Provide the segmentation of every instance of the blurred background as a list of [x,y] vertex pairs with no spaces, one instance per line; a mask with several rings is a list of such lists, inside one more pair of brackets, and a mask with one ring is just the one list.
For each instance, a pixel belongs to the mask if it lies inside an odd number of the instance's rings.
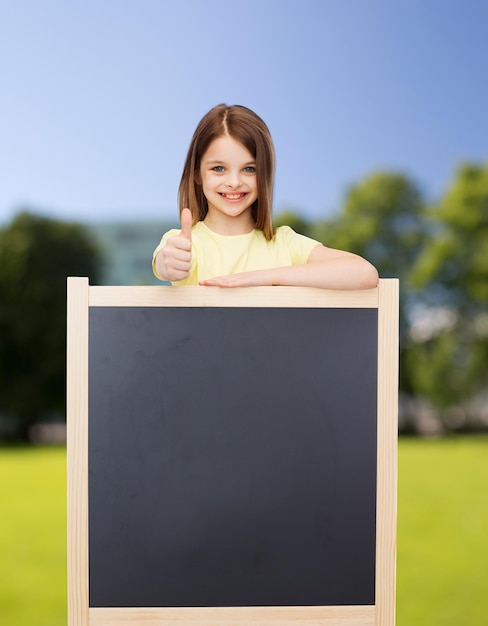
[[327,245],[357,252],[375,264],[381,276],[401,278],[399,553],[398,558],[398,625],[487,625],[486,580],[488,508],[485,493],[488,476],[488,86],[485,77],[488,60],[488,5],[480,0],[301,0],[252,0],[209,5],[198,0],[46,1],[0,2],[0,494],[0,622],[7,624],[66,624],[64,424],[66,276],[89,276],[91,284],[157,284],[151,273],[151,253],[168,227],[178,226],[176,193],[189,141],[198,121],[215,103],[242,104],[254,109],[269,125],[278,155],[274,203],[275,225],[285,223]]

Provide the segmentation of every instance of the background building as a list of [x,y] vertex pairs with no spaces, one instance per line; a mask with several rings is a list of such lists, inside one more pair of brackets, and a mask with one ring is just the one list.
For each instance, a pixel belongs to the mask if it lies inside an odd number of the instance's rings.
[[87,224],[87,228],[98,243],[104,256],[104,266],[101,284],[106,285],[141,285],[164,284],[153,275],[151,263],[152,255],[164,232],[179,225],[175,223],[165,223],[158,221],[130,221],[114,222],[110,221]]

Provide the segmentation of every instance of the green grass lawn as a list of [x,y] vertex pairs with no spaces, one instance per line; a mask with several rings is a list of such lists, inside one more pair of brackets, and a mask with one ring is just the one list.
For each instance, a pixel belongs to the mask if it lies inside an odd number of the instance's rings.
[[64,448],[0,448],[0,624],[7,626],[65,626],[67,622],[66,581],[66,457]]
[[[401,439],[399,453],[399,492],[397,606],[397,626],[483,626],[488,624],[488,603],[486,596],[488,573],[488,437],[460,437],[441,440]],[[65,451],[61,448],[0,448],[0,624],[8,626],[66,626],[66,506]]]
[[399,452],[398,555],[397,566],[397,626],[479,626],[488,624],[488,537],[488,437],[455,437],[441,440],[400,440]]

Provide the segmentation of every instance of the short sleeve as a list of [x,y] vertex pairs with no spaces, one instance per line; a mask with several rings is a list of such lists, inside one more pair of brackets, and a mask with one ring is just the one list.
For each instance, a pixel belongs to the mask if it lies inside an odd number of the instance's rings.
[[276,235],[278,243],[287,247],[289,251],[293,265],[302,265],[307,263],[312,251],[317,245],[322,245],[318,241],[298,233],[288,226],[282,226],[277,228]]

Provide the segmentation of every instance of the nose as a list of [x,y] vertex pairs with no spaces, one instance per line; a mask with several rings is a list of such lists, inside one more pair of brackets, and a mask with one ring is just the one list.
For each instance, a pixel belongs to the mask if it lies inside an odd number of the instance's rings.
[[230,188],[234,188],[238,187],[241,183],[240,170],[229,170],[227,179],[226,183]]

